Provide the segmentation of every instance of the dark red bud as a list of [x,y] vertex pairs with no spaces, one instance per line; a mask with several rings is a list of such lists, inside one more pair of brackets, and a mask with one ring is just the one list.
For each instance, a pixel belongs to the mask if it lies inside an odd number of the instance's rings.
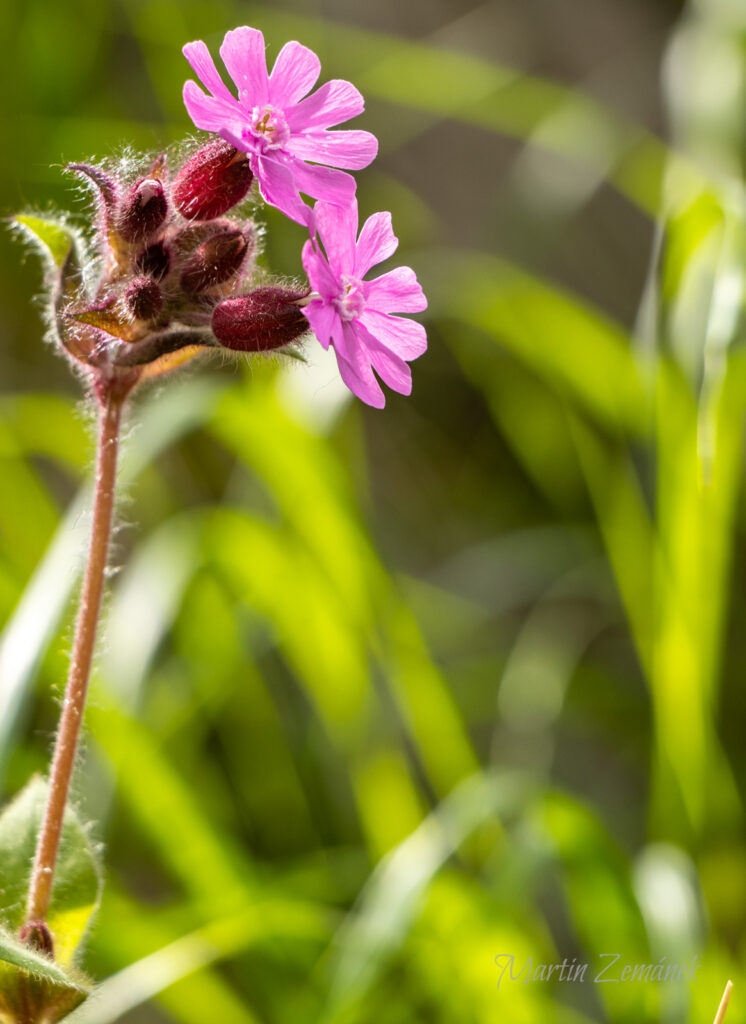
[[162,182],[155,178],[144,178],[134,184],[122,199],[117,220],[117,230],[124,240],[132,243],[145,241],[161,227],[167,216],[168,206]]
[[54,956],[54,945],[52,933],[46,923],[39,921],[32,921],[23,926],[19,934],[20,941],[29,947],[52,957]]
[[248,194],[253,178],[247,155],[221,139],[201,147],[183,166],[173,182],[171,195],[175,208],[188,220],[207,220],[221,215],[242,200]]
[[294,341],[309,330],[309,325],[298,303],[309,293],[274,287],[264,287],[249,294],[226,299],[215,307],[212,318],[212,329],[216,338],[224,347],[237,351],[267,351],[279,348]]
[[140,252],[135,261],[136,268],[143,274],[156,280],[160,280],[167,275],[170,268],[170,253],[163,241],[157,241]]
[[200,245],[186,263],[180,278],[181,287],[189,295],[194,296],[228,280],[238,273],[245,259],[248,247],[245,235],[239,229],[211,236]]
[[134,279],[126,288],[124,296],[126,307],[134,318],[140,320],[152,320],[156,318],[163,305],[163,297],[160,287],[152,278],[143,276]]

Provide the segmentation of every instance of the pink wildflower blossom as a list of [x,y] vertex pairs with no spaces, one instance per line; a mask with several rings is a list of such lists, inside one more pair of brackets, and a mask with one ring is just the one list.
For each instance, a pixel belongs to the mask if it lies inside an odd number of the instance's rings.
[[[306,242],[303,251],[303,264],[314,293],[303,311],[316,337],[323,347],[333,346],[342,379],[352,392],[369,405],[382,409],[385,398],[373,371],[393,390],[408,396],[412,387],[411,371],[407,363],[421,355],[427,348],[425,328],[412,319],[391,315],[398,312],[419,312],[427,308],[427,301],[412,269],[402,266],[368,282],[363,279],[370,269],[393,254],[399,242],[393,233],[390,213],[379,212],[368,218],[358,236],[358,205],[354,200],[346,209],[320,201],[314,208],[314,221],[317,237]],[[326,256],[322,253],[318,239],[322,241]]]
[[185,83],[183,94],[188,113],[197,127],[216,133],[233,146],[248,153],[251,168],[264,199],[298,223],[307,224],[310,213],[299,192],[342,206],[354,200],[355,180],[339,168],[356,170],[367,166],[377,154],[377,141],[371,133],[358,130],[332,131],[328,129],[362,113],[365,104],[359,91],[347,81],[331,80],[308,96],[320,75],[320,61],[312,51],[294,40],[284,45],[268,75],[263,34],[258,30],[243,26],[227,33],[219,53],[239,93],[237,98],[224,83],[204,42],[194,41],[182,48],[185,56],[210,95],[206,95],[193,80]]

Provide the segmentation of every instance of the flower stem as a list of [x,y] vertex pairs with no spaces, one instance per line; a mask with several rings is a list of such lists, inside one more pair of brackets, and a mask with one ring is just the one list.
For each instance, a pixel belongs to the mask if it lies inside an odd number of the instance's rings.
[[88,559],[81,593],[68,678],[50,772],[48,797],[31,876],[27,910],[27,922],[45,922],[48,912],[61,833],[89,680],[101,604],[112,524],[115,482],[122,404],[121,399],[110,397],[101,404],[99,415],[99,429],[92,525]]

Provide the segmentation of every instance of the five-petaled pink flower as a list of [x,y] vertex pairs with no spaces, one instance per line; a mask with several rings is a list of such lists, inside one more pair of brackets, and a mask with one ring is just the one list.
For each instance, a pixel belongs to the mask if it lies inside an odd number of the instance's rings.
[[[399,243],[393,233],[390,213],[379,212],[368,218],[358,236],[358,205],[354,200],[346,209],[319,201],[314,208],[315,239],[307,241],[303,250],[303,264],[314,294],[303,310],[316,337],[323,347],[333,346],[342,379],[350,390],[369,405],[379,408],[385,406],[385,397],[372,370],[393,390],[408,396],[412,387],[411,371],[406,362],[421,355],[428,345],[423,325],[411,319],[392,315],[401,312],[419,312],[427,308],[427,301],[412,269],[402,266],[368,282],[364,278],[369,269],[392,255]],[[321,252],[319,237],[327,254]]]
[[355,180],[337,167],[355,170],[368,166],[377,153],[377,140],[366,131],[332,131],[328,130],[362,113],[365,104],[359,91],[347,81],[331,80],[308,96],[320,75],[320,61],[312,51],[296,41],[288,42],[279,53],[271,73],[267,72],[264,37],[260,31],[246,26],[227,32],[219,53],[238,91],[238,98],[225,85],[203,41],[190,42],[182,51],[210,95],[206,95],[192,80],[184,84],[184,100],[189,114],[197,127],[214,132],[239,149],[246,151],[263,198],[295,221],[306,225],[311,212],[298,193],[346,206],[355,198]]

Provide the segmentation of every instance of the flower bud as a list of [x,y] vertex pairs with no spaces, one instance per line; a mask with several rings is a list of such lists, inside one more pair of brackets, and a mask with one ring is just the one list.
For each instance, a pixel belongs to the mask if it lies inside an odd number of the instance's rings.
[[150,277],[141,276],[134,279],[127,287],[124,294],[124,299],[127,310],[136,320],[152,320],[156,318],[163,305],[163,296],[159,285]]
[[162,183],[157,178],[144,178],[134,184],[122,199],[117,220],[117,227],[120,237],[130,243],[141,242],[153,235],[161,226],[166,219],[168,208],[166,197]]
[[183,166],[173,182],[171,196],[176,209],[188,220],[207,220],[221,215],[242,200],[250,189],[253,177],[246,154],[238,150],[223,140],[218,140],[201,147]]
[[170,268],[171,260],[169,250],[161,239],[142,250],[138,255],[135,261],[135,266],[142,274],[152,278],[157,281],[166,276]]
[[20,941],[29,947],[50,957],[54,957],[54,945],[52,933],[46,923],[39,921],[32,921],[23,926],[19,934]]
[[238,273],[247,254],[248,246],[246,235],[238,229],[214,235],[199,245],[185,264],[180,279],[181,288],[190,296],[194,296],[228,280]]
[[237,351],[267,351],[282,347],[294,341],[310,329],[299,303],[309,293],[274,287],[264,287],[246,295],[229,298],[221,302],[215,307],[212,317],[212,329],[216,338],[224,347]]
[[175,258],[183,258],[189,255],[201,244],[213,235],[223,233],[227,231],[238,229],[239,224],[224,218],[201,222],[192,222],[171,235],[170,242]]

